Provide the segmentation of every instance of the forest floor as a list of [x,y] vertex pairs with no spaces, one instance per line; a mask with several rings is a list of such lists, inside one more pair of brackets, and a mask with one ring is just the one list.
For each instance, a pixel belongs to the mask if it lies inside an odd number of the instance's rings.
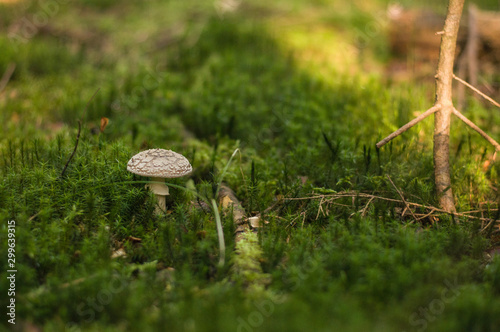
[[[0,124],[0,253],[0,297],[4,308],[15,298],[15,326],[4,313],[0,327],[18,331],[276,331],[498,331],[500,327],[500,257],[494,254],[499,241],[498,183],[500,167],[489,144],[455,118],[452,124],[451,153],[453,190],[460,217],[438,212],[433,181],[432,146],[432,118],[424,121],[377,151],[374,144],[433,104],[433,81],[392,80],[386,69],[391,59],[387,38],[387,0],[339,2],[294,0],[146,1],[56,0],[49,2],[27,1],[0,1]],[[166,214],[155,214],[155,198],[144,186],[148,179],[127,172],[127,162],[134,154],[149,148],[171,149],[186,156],[193,166],[193,174],[172,180]],[[500,113],[470,95],[464,113],[493,137],[500,136]],[[258,216],[261,224],[236,239],[236,210],[227,209],[216,193],[223,187],[232,189],[246,217]],[[8,270],[15,269],[15,296],[6,290],[13,287]],[[15,251],[9,250],[8,234],[15,234]],[[216,229],[220,220],[223,235]],[[211,208],[212,199],[220,204]]]

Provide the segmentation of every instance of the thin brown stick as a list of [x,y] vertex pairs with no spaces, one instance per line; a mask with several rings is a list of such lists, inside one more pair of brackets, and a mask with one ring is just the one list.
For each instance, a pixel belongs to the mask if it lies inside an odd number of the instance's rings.
[[484,232],[485,230],[489,229],[490,225],[498,220],[492,219],[491,218],[487,225],[483,227],[480,231],[480,233]]
[[406,212],[409,208],[408,206],[404,206],[406,207],[402,210],[401,214],[402,218],[404,216]]
[[15,63],[10,63],[7,68],[2,77],[0,80],[0,94],[1,94],[7,85],[10,80],[11,77],[14,72],[16,65]]
[[390,182],[397,192],[400,197],[404,203],[406,207],[410,212],[415,221],[418,221],[417,217],[415,215],[409,205],[406,201],[402,193],[399,189],[394,183],[391,178],[387,173],[386,176]]
[[[352,208],[352,205],[350,205],[338,203],[333,202],[333,201],[331,198],[330,200],[326,200],[325,203],[328,205],[332,205],[344,207],[348,208]],[[341,198],[340,196],[339,198]]]
[[285,226],[287,227],[285,228],[292,227],[296,224],[296,220],[301,216],[304,214],[305,216],[305,212],[302,212],[294,218],[289,224],[290,225]]
[[315,219],[316,221],[319,217],[320,211],[324,213],[322,214],[325,215],[325,214],[322,208],[323,198],[322,198],[319,204],[318,211]]
[[467,118],[460,112],[454,108],[453,107],[452,112],[466,124],[470,127],[477,132],[491,144],[495,147],[496,150],[500,150],[500,144],[497,142],[487,134],[471,121]]
[[267,214],[268,213],[272,210],[279,204],[281,203],[281,199],[277,199],[273,204],[265,209],[265,210],[254,215],[255,217],[259,217],[263,214]]
[[435,210],[433,208],[431,211],[426,214],[424,214],[420,217],[416,220],[421,220],[426,218],[434,213]]
[[[373,198],[386,201],[397,203],[405,203],[401,200],[379,196],[371,194],[352,192],[339,192],[339,193],[324,195],[319,195],[307,197],[289,198],[284,198],[283,201],[296,200],[304,200],[319,199],[329,197],[332,199],[336,199],[344,197],[352,197]],[[418,207],[428,210],[433,210],[438,213],[443,213],[459,217],[470,219],[482,220],[489,221],[494,220],[490,218],[484,218],[472,216],[462,213],[452,212],[429,205],[425,205],[417,203],[409,202],[407,200],[407,204],[411,206]]]
[[390,141],[396,137],[400,135],[415,125],[423,120],[430,115],[440,110],[441,108],[441,104],[437,104],[432,107],[421,114],[417,117],[406,124],[376,144],[376,147],[379,148],[386,144]]
[[35,213],[35,214],[28,218],[28,221],[31,221],[35,219],[41,212],[40,210],[39,212]]
[[498,211],[498,209],[484,209],[480,210],[474,210],[463,212],[464,214],[481,213],[491,211]]
[[76,153],[79,142],[81,131],[81,120],[78,120],[78,130],[74,148],[63,169],[61,173],[61,178],[63,177],[68,166],[71,161]]
[[369,200],[363,209],[361,215],[363,217],[365,216],[370,204],[371,204],[371,203],[375,198],[373,197],[369,199]]
[[460,78],[455,75],[453,75],[453,78],[481,96],[495,106],[496,106],[500,108],[500,104],[493,99],[482,92],[464,80]]
[[[71,161],[76,153],[79,142],[81,131],[81,126],[82,120],[78,120],[78,130],[74,149],[68,160],[65,165],[61,173],[61,178],[63,177],[68,166]],[[82,115],[82,119],[83,119],[86,113],[88,106],[100,89],[99,87],[92,96],[87,103],[83,113]]]

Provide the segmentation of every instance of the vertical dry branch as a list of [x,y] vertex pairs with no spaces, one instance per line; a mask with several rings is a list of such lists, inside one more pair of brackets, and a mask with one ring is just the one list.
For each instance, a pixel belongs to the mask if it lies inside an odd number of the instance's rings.
[[[399,135],[431,114],[435,113],[434,136],[434,162],[435,184],[439,202],[443,210],[455,215],[456,210],[451,185],[449,154],[450,131],[451,115],[454,114],[470,127],[476,131],[494,146],[496,150],[500,152],[500,145],[477,126],[454,108],[452,98],[452,82],[454,78],[494,104],[498,106],[499,104],[489,97],[485,95],[471,85],[457,77],[453,73],[456,44],[459,26],[465,0],[449,0],[448,11],[443,31],[437,34],[442,34],[438,66],[436,76],[436,97],[434,106],[419,116],[397,130],[376,144],[378,149]],[[462,73],[465,68],[465,64],[469,64],[464,54],[461,61]],[[474,17],[474,7],[471,7],[471,12]],[[473,49],[474,45],[467,46]],[[475,73],[473,68],[471,76]]]
[[90,103],[98,92],[99,92],[100,88],[98,88],[94,93],[90,99],[88,101],[83,112],[82,117],[82,118],[78,120],[78,128],[77,135],[74,148],[63,169],[60,176],[61,178],[64,177],[65,172],[69,164],[73,158],[77,150],[81,133],[81,130],[82,122],[84,118]]
[[451,185],[449,158],[449,146],[451,115],[453,111],[452,92],[453,68],[455,53],[457,36],[464,3],[464,0],[449,0],[448,11],[442,35],[441,42],[438,66],[436,77],[436,103],[442,106],[440,110],[435,113],[434,134],[434,168],[436,189],[441,207],[447,211],[452,212],[456,212]]

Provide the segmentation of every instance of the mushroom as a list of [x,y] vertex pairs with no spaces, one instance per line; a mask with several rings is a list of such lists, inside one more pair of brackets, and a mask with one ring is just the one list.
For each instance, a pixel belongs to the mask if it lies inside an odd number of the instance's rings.
[[192,172],[192,167],[187,159],[182,155],[171,150],[159,149],[149,149],[141,152],[132,157],[127,164],[127,171],[138,175],[151,177],[153,182],[145,186],[156,195],[157,201],[156,213],[160,214],[166,211],[166,196],[169,195],[169,188],[164,184],[165,178],[175,178],[184,176]]

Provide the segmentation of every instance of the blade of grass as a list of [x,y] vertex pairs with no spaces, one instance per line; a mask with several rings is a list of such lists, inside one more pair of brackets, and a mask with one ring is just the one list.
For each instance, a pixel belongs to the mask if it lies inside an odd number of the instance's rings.
[[219,191],[224,177],[232,161],[235,156],[239,151],[238,147],[237,149],[234,150],[234,151],[224,168],[220,175],[219,180],[218,178],[217,189],[215,195],[215,197],[218,197]]
[[212,199],[211,202],[216,221],[217,231],[219,243],[220,256],[219,257],[219,266],[222,267],[225,263],[225,244],[223,231],[221,219],[215,199]]

